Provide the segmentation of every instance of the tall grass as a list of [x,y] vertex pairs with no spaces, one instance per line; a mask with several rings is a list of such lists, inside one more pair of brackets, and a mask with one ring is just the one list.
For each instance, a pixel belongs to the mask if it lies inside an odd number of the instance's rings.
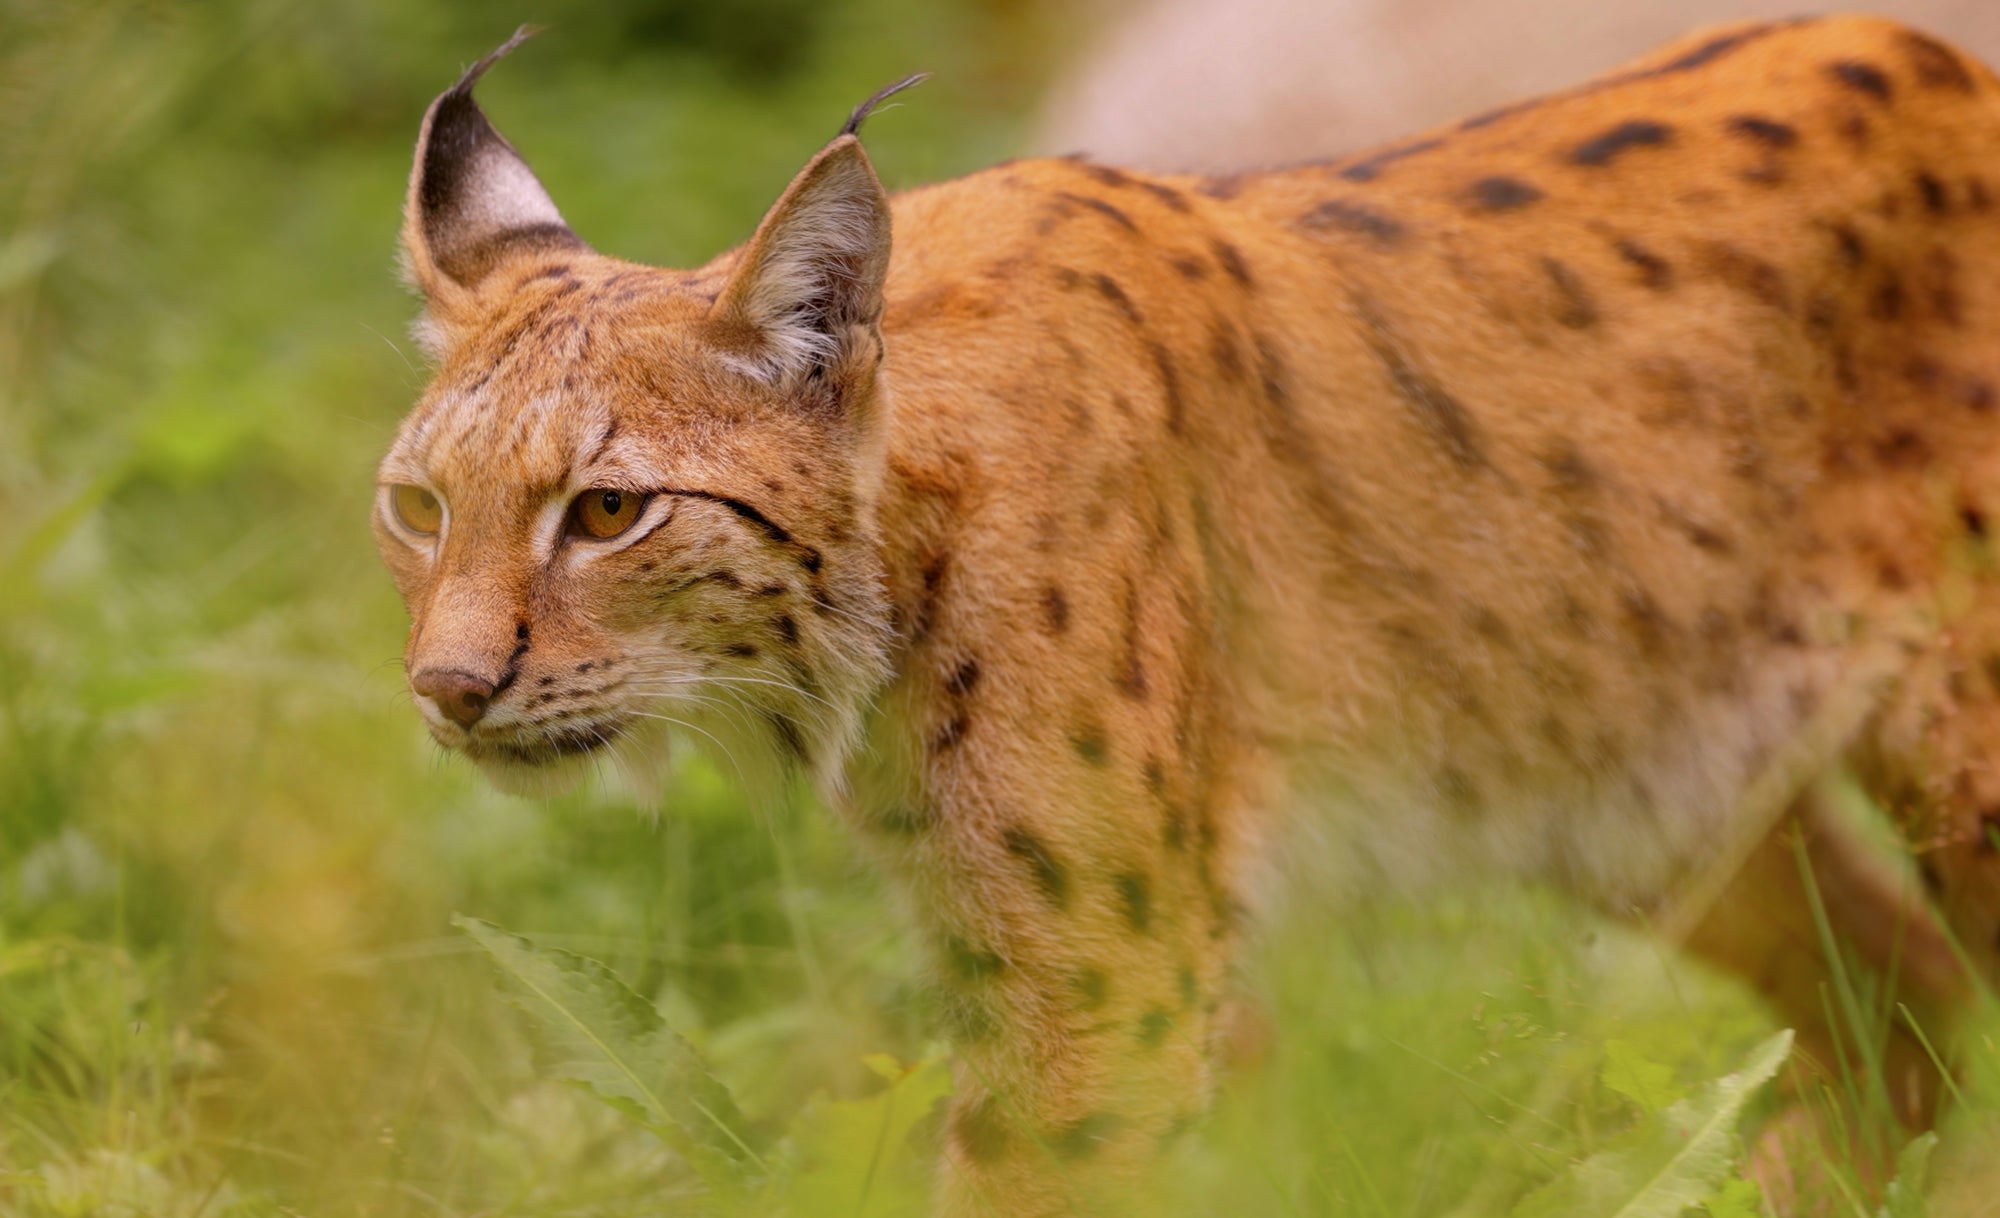
[[[938,1117],[895,1116],[884,1096],[934,1095],[939,1047],[919,954],[855,847],[806,801],[752,816],[721,774],[692,760],[654,823],[597,789],[542,805],[497,796],[421,739],[395,664],[403,623],[364,520],[374,459],[423,378],[403,334],[412,304],[393,283],[393,237],[415,119],[430,95],[525,14],[556,27],[495,73],[481,95],[578,227],[602,248],[646,261],[696,263],[747,232],[853,101],[912,67],[939,73],[909,104],[877,121],[870,146],[892,187],[964,170],[1006,154],[1037,82],[1049,10],[1006,0],[544,2],[535,14],[372,0],[0,0],[0,1214],[677,1214],[722,1204],[686,1158],[627,1115],[552,1077],[454,911],[602,961],[700,1053],[781,1153],[870,1145],[885,1213],[916,1204]],[[1244,981],[1277,1030],[1168,1169],[1173,1213],[1427,1215],[1497,1213],[1644,1118],[1645,1105],[1614,1084],[1622,1070],[1683,1089],[1716,1076],[1770,1030],[1736,989],[1538,893],[1468,892],[1328,912],[1303,909],[1253,952]],[[789,1195],[796,1213],[846,1212],[844,1178]]]

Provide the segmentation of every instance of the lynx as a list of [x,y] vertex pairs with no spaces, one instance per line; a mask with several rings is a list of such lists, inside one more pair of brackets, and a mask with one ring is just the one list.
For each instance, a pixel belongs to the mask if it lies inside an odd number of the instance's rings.
[[[888,199],[856,134],[874,98],[800,171],[745,245],[694,271],[652,270],[589,249],[471,96],[497,50],[432,104],[419,138],[402,239],[437,374],[381,464],[374,529],[412,618],[405,668],[430,733],[511,790],[557,787],[600,758],[658,759],[671,717],[759,773],[800,766],[898,877],[929,942],[962,1070],[944,1137],[941,1212],[1043,1215],[1105,1209],[1206,1103],[1232,951],[1269,893],[1272,861],[1326,841],[1352,885],[1503,871],[1545,878],[1618,914],[1640,914],[1759,983],[1819,1060],[1834,1060],[1800,851],[1834,925],[1940,1035],[1974,986],[1943,927],[1989,976],[2000,963],[2000,619],[2000,81],[1941,42],[1878,19],[1822,19],[1711,30],[1587,85],[1345,160],[1229,177],[1148,176],[1074,158],[1020,161]],[[1827,809],[1829,776],[1847,766],[1902,822],[1930,895],[1914,901]],[[1912,1122],[1925,1120],[1939,1079],[1914,1044],[1899,1045],[1887,1082]]]

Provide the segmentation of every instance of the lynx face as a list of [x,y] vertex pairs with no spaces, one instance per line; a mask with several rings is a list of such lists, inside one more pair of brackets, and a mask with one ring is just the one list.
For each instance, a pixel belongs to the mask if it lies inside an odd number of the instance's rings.
[[673,725],[709,739],[738,767],[762,770],[772,748],[794,761],[835,768],[878,670],[886,623],[866,461],[876,403],[873,332],[850,323],[873,306],[850,275],[880,262],[887,240],[879,187],[849,135],[807,168],[742,258],[692,276],[629,265],[586,250],[469,99],[480,65],[427,118],[406,233],[406,257],[430,304],[424,335],[442,367],[381,464],[373,522],[379,545],[413,619],[404,655],[411,691],[432,735],[510,790],[549,790],[573,781],[600,759],[657,762]]

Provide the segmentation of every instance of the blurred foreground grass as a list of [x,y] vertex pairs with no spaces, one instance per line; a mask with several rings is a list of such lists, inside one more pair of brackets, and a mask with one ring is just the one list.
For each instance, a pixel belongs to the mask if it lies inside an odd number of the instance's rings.
[[[392,244],[414,126],[427,99],[524,16],[556,26],[491,78],[481,96],[590,241],[634,259],[688,265],[737,240],[858,97],[915,66],[939,78],[869,133],[891,187],[947,175],[1005,156],[1039,82],[1053,11],[1016,0],[545,1],[522,13],[446,4],[0,0],[0,772],[0,1214],[608,1215],[698,1212],[709,1203],[677,1156],[630,1120],[535,1074],[521,1025],[448,915],[461,910],[605,961],[704,1051],[752,1118],[774,1132],[859,1120],[886,1073],[936,1054],[920,963],[893,906],[849,841],[813,807],[755,817],[710,767],[685,765],[656,824],[606,790],[537,805],[496,796],[422,739],[395,665],[404,623],[365,528],[373,463],[422,379],[402,332],[413,306],[394,284]],[[1744,998],[1654,948],[1533,894],[1470,892],[1360,909],[1331,922],[1307,902],[1259,951],[1247,978],[1279,1030],[1206,1129],[1178,1149],[1169,1173],[1179,1213],[1405,1215],[1494,1213],[1635,1118],[1634,1098],[1602,1081],[1618,1059],[1665,1068],[1680,1085],[1717,1074],[1769,1029]],[[798,1213],[901,1213],[920,1192],[936,1115],[890,1146],[867,1207],[792,1199]]]

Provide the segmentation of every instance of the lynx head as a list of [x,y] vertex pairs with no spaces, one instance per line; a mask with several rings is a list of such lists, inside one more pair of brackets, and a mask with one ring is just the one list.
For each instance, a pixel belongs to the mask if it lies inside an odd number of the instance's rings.
[[672,724],[715,743],[739,769],[768,771],[780,756],[833,776],[883,675],[889,627],[874,512],[887,391],[878,374],[882,291],[890,243],[887,199],[854,132],[878,94],[799,173],[744,247],[693,273],[652,269],[594,253],[569,229],[538,179],[472,100],[479,75],[524,38],[518,34],[432,103],[420,131],[401,238],[408,274],[427,302],[417,330],[437,372],[381,464],[373,522],[379,546],[413,620],[403,657],[410,689],[432,735],[510,790],[556,790],[602,757],[633,764],[662,757]]

